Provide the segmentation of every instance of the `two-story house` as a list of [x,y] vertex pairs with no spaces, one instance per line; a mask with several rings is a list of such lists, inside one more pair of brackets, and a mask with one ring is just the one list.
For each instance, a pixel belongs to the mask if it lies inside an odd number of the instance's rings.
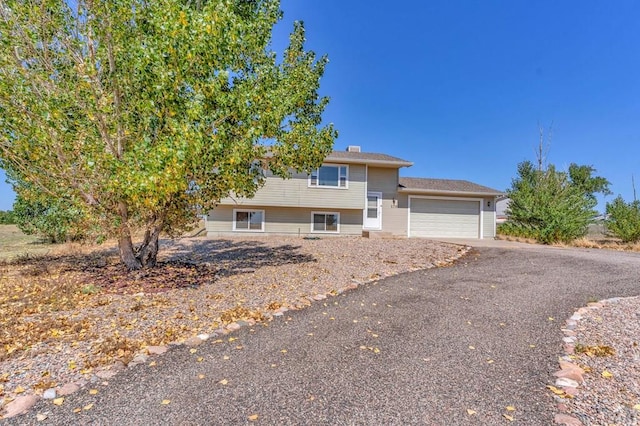
[[315,235],[370,235],[437,238],[493,238],[495,234],[495,200],[502,192],[467,181],[455,180],[399,177],[399,169],[414,164],[405,160],[384,154],[361,152],[360,147],[351,146],[345,151],[335,151],[328,156],[321,167],[309,174],[301,173],[285,179],[267,174],[265,185],[251,198],[225,198],[208,214],[206,222],[207,235],[224,236],[232,234],[284,234],[304,236]]

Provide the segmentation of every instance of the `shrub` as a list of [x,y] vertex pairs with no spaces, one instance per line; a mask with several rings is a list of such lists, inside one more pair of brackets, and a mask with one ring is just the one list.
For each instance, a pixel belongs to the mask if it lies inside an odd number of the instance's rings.
[[531,162],[526,161],[518,165],[518,176],[512,180],[512,187],[506,192],[511,200],[507,209],[508,221],[498,228],[499,233],[518,237],[531,238],[545,244],[560,242],[570,242],[587,234],[589,224],[597,212],[593,209],[597,203],[594,193],[608,193],[609,182],[601,177],[591,176],[595,169],[589,166],[570,165],[568,172],[557,171],[553,165],[549,165],[547,169],[536,169]]
[[640,241],[640,201],[634,201],[627,204],[620,195],[611,203],[607,203],[606,210],[608,217],[606,224],[608,232],[619,238],[624,242],[636,242]]

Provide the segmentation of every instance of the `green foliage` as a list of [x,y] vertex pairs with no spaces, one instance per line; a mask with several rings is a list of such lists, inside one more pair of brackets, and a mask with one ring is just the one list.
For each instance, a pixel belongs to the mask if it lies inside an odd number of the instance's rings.
[[[331,150],[336,133],[331,125],[323,125],[321,115],[329,99],[317,95],[327,59],[304,49],[305,32],[301,23],[295,23],[289,45],[280,58],[269,49],[272,27],[281,17],[278,0],[212,0],[208,1],[142,0],[105,0],[69,2],[48,0],[2,1],[0,11],[0,167],[7,169],[14,184],[51,199],[81,201],[93,220],[100,220],[102,231],[119,239],[121,258],[131,269],[155,264],[159,233],[177,234],[189,226],[199,212],[211,210],[218,200],[231,194],[251,197],[264,182],[263,171],[267,169],[279,176],[288,177],[291,170],[307,171],[317,167]],[[143,229],[146,238],[136,251],[131,245],[131,233]]]
[[27,235],[37,235],[49,243],[57,243],[82,240],[87,235],[82,227],[85,222],[85,213],[80,207],[76,206],[68,199],[51,199],[43,198],[36,200],[28,200],[18,195],[14,207],[14,214],[17,226]]
[[607,230],[613,235],[619,238],[624,242],[636,242],[640,241],[640,201],[636,200],[632,202],[626,203],[622,197],[618,196],[613,202],[606,204],[606,212],[608,217],[606,223]]
[[545,170],[536,169],[531,162],[526,161],[518,165],[518,176],[512,180],[512,187],[506,192],[511,200],[507,209],[508,221],[497,229],[499,233],[521,237],[532,238],[546,244],[557,242],[569,242],[586,234],[589,224],[597,213],[594,209],[597,203],[595,193],[608,193],[609,182],[602,177],[592,176],[595,171],[594,167],[571,164],[568,172],[559,172],[552,164]]
[[13,211],[12,210],[4,211],[0,210],[0,224],[16,224],[15,216]]

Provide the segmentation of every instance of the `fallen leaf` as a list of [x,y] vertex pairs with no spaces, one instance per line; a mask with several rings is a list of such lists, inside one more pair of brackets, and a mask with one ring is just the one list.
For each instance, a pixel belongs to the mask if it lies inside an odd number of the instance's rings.
[[377,354],[378,353],[380,353],[380,350],[378,348],[374,348],[373,351],[373,352]]
[[638,411],[640,411],[640,404],[637,404],[633,406],[633,410],[634,409]]
[[287,351],[288,350],[284,349],[280,351],[283,353],[287,353]]
[[368,349],[367,348],[366,346],[362,345],[359,347],[359,349],[364,350]]
[[193,348],[191,348],[190,351],[191,354],[193,354],[197,352],[197,349]]
[[167,399],[165,399],[161,401],[161,405],[166,405],[170,404],[171,401]]
[[603,378],[612,378],[613,376],[613,374],[606,370],[604,370],[601,374]]
[[223,385],[227,385],[228,384],[228,380],[227,379],[223,379],[220,381],[218,382]]
[[549,322],[550,321],[554,321],[554,318],[552,317],[548,317]]
[[53,400],[53,404],[58,405],[58,406],[62,405],[64,401],[64,397],[60,397]]
[[231,358],[229,356],[225,355],[224,357],[223,355],[223,360],[228,360]]
[[473,346],[469,346],[470,351],[471,350],[475,350],[475,347]]
[[562,395],[565,393],[564,391],[559,389],[554,386],[548,385],[547,388],[551,390],[554,394],[558,395]]
[[494,363],[494,360],[490,359],[489,360],[488,358],[487,363],[490,364]]
[[94,404],[92,403],[89,404],[83,407],[84,410],[87,411],[91,409],[92,408]]
[[259,416],[257,414],[253,414],[253,415],[248,416],[248,420],[251,421],[255,421],[257,420]]
[[36,418],[38,422],[46,420],[48,416],[45,414],[40,414],[40,413],[36,415]]
[[89,392],[90,395],[94,395],[98,394],[99,391],[96,389],[90,389]]
[[508,420],[510,421],[514,421],[514,417],[511,416],[506,414],[503,414],[503,417]]
[[76,408],[72,411],[75,413],[79,413],[83,410],[80,408]]
[[198,377],[200,379],[204,379],[205,377],[205,375],[203,374],[199,374]]
[[530,348],[534,348],[537,346],[534,344],[530,344],[529,346]]
[[234,341],[238,339],[234,337],[230,337],[228,340],[229,342],[233,342]]
[[511,406],[507,406],[506,409],[508,411],[515,411],[516,409],[515,407]]
[[468,415],[475,415],[477,412],[476,411],[471,409],[467,409],[466,411]]
[[152,367],[157,365],[156,361],[153,361],[149,363],[149,367],[150,366]]
[[198,357],[197,360],[197,362],[201,362],[205,359],[202,357]]

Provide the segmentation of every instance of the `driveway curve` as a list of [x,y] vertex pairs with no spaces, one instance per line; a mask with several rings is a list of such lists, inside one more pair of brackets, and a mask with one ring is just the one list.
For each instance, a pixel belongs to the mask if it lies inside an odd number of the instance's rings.
[[[85,389],[68,397],[60,407],[42,401],[26,415],[10,419],[8,424],[107,424],[128,425],[151,424],[318,424],[349,425],[353,424],[492,425],[503,424],[552,425],[556,407],[546,385],[551,383],[562,347],[561,325],[575,310],[590,301],[617,296],[639,295],[638,278],[640,255],[631,253],[509,245],[502,247],[478,247],[453,266],[404,274],[377,282],[320,302],[305,310],[293,312],[267,324],[242,329],[217,343],[211,339],[195,350],[178,346],[156,359],[156,366],[138,365],[111,379],[107,384],[94,384],[100,392],[93,396]],[[75,408],[90,407],[75,414]]]

